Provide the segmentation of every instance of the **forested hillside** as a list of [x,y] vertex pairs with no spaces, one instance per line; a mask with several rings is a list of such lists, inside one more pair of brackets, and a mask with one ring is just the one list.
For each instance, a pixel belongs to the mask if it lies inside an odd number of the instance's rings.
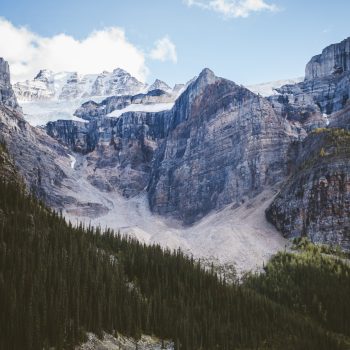
[[335,332],[350,336],[350,306],[349,302],[350,288],[350,265],[349,254],[325,245],[314,245],[304,237],[295,240],[296,253],[279,253],[272,258],[265,268],[265,273],[261,274],[251,275],[246,279],[245,285],[264,295],[291,310],[296,311],[314,320],[322,326]]
[[[333,262],[337,268],[329,269],[324,263],[314,264],[306,260],[302,269],[292,268],[289,260],[294,260],[287,254],[278,255],[268,267],[266,275],[252,277],[245,285],[229,285],[210,271],[204,271],[198,263],[188,258],[179,251],[170,252],[157,246],[147,246],[109,231],[104,232],[90,227],[74,227],[23,190],[21,185],[15,182],[5,183],[1,181],[0,189],[0,349],[70,349],[83,340],[87,331],[102,335],[103,330],[113,334],[117,332],[137,338],[144,334],[153,334],[163,339],[173,339],[176,349],[190,350],[203,349],[347,349],[345,343],[337,333],[349,334],[349,307],[345,304],[349,294],[349,276],[347,264]],[[316,310],[309,308],[310,300],[306,298],[304,303],[304,292],[326,285],[326,292],[317,294]],[[286,277],[269,276],[276,259],[282,259],[280,272]],[[290,300],[293,290],[289,290],[290,285],[298,286],[295,290],[301,301]],[[333,304],[326,304],[324,295],[334,295]],[[334,305],[339,298],[343,301],[333,310]],[[280,287],[284,294],[275,293]],[[288,284],[289,279],[293,279],[293,283]],[[333,320],[338,313],[338,321]]]

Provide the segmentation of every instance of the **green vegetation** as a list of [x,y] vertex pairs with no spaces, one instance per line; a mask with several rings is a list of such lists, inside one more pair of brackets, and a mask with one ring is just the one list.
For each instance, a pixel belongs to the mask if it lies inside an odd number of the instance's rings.
[[228,284],[211,269],[204,270],[199,263],[187,257],[180,251],[171,252],[156,246],[147,246],[108,230],[102,233],[100,229],[74,227],[31,195],[26,194],[22,186],[15,182],[5,183],[0,181],[0,347],[5,350],[70,349],[83,340],[88,330],[101,336],[103,331],[111,333],[117,332],[139,338],[141,334],[153,334],[163,339],[173,339],[176,349],[190,350],[233,349],[318,349],[347,349],[346,338],[349,333],[350,309],[346,302],[349,294],[349,269],[347,264],[322,252],[311,252],[308,244],[301,242],[298,248],[304,250],[300,254],[280,253],[267,265],[265,274],[248,276],[244,284]]
[[332,128],[317,128],[310,133],[307,138],[303,141],[309,151],[307,158],[300,163],[298,167],[298,171],[304,171],[309,169],[320,163],[328,163],[334,159],[348,159],[350,154],[350,131],[344,129]]
[[305,238],[297,238],[294,243],[295,253],[282,252],[273,257],[265,268],[265,273],[246,276],[245,285],[274,301],[313,320],[323,327],[339,334],[350,337],[350,305],[349,301],[350,289],[350,262],[347,255],[338,248],[329,247],[325,245],[314,245]]
[[324,244],[315,244],[310,241],[307,237],[297,237],[299,238],[294,238],[293,243],[292,249],[300,252],[309,253],[313,255],[324,254],[329,255],[329,257],[345,259],[350,259],[350,253],[342,250],[338,245],[332,246]]

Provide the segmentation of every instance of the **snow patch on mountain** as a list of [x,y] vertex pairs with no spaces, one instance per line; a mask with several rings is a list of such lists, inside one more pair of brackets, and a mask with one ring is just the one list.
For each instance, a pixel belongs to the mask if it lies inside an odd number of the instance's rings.
[[302,76],[297,78],[287,79],[261,83],[247,86],[248,89],[257,94],[259,94],[264,97],[266,97],[278,94],[276,90],[282,86],[290,84],[295,84],[300,82],[304,80]]
[[169,110],[174,106],[174,103],[157,103],[153,104],[131,104],[126,107],[122,109],[116,110],[106,115],[108,117],[118,117],[127,112],[158,112],[162,111]]
[[[87,122],[86,121],[73,115],[76,110],[85,100],[81,99],[76,100],[66,101],[62,100],[34,101],[24,101],[20,102],[20,106],[22,107],[25,119],[33,126],[39,126],[44,125],[51,121],[62,120],[74,120],[83,122]],[[104,99],[100,97],[96,97],[97,103]]]
[[69,155],[69,157],[71,160],[71,168],[74,169],[76,163],[76,159],[73,155]]
[[100,74],[94,74],[80,75],[75,72],[61,72],[57,73],[47,70],[41,70],[33,80],[28,80],[24,82],[19,82],[13,85],[16,96],[19,101],[65,100],[71,100],[85,98],[89,98],[93,96],[103,96],[105,97],[115,95],[133,95],[147,90],[147,85],[139,81],[124,70],[118,68],[110,72],[105,71]]
[[153,84],[150,85],[148,89],[148,91],[157,90],[162,90],[166,92],[171,93],[173,92],[173,89],[163,81],[156,79]]

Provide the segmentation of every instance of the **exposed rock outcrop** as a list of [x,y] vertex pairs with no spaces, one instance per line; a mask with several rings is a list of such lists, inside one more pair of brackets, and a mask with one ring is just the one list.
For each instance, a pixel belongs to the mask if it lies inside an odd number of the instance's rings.
[[287,85],[275,90],[280,94],[269,97],[270,101],[275,105],[275,108],[280,108],[282,114],[286,115],[289,120],[301,122],[308,129],[317,127],[326,126],[326,121],[323,114],[329,115],[342,109],[349,103],[350,89],[350,72],[345,72],[336,76],[332,75],[305,81],[294,85]]
[[128,197],[136,195],[148,185],[151,171],[151,164],[158,140],[164,138],[169,112],[152,113],[136,112],[128,112],[117,118],[98,118],[86,123],[71,121],[60,121],[48,123],[46,127],[47,133],[75,152],[85,155],[88,163],[92,165],[94,169],[88,180],[98,188],[104,191],[118,190],[123,196]]
[[26,185],[26,187],[49,205],[57,209],[61,209],[70,202],[78,203],[74,196],[74,191],[70,191],[74,186],[74,181],[67,175],[70,171],[70,159],[66,149],[52,138],[48,136],[44,130],[32,127],[25,121],[21,112],[16,104],[16,100],[9,82],[8,65],[2,60],[1,67],[5,67],[5,71],[0,76],[1,95],[0,106],[0,141],[4,143],[9,154]]
[[[276,110],[292,122],[296,122],[308,132],[314,130],[303,142],[293,145],[290,152],[290,178],[282,185],[282,189],[266,213],[269,220],[287,237],[307,236],[316,242],[334,244],[338,244],[344,248],[350,249],[349,218],[350,187],[349,182],[350,167],[349,156],[349,147],[350,137],[347,132],[331,128],[350,129],[350,37],[340,43],[331,45],[324,49],[321,55],[313,57],[306,67],[306,73],[305,80],[297,84],[283,86],[277,90],[278,95],[269,97]],[[316,129],[321,127],[329,129]]]
[[[82,183],[90,188],[107,194],[117,192],[127,199],[146,192],[151,212],[181,220],[184,224],[193,224],[211,212],[219,210],[228,205],[237,208],[266,190],[270,191],[281,183],[282,189],[267,211],[268,218],[287,237],[306,235],[318,242],[338,243],[349,249],[348,230],[348,211],[349,165],[345,140],[350,141],[345,134],[338,135],[330,131],[312,131],[322,127],[350,128],[350,108],[349,101],[350,74],[344,62],[342,70],[321,73],[296,84],[285,85],[276,89],[276,95],[265,98],[222,78],[217,77],[208,69],[204,69],[198,77],[185,86],[179,86],[180,96],[157,89],[144,93],[110,97],[99,103],[90,101],[82,105],[74,114],[87,122],[67,121],[58,121],[47,124],[45,131],[60,143],[52,154],[72,152],[76,158],[71,168],[84,171]],[[82,204],[82,212],[97,216],[106,213],[105,203]],[[79,79],[75,75],[72,79],[72,89],[68,89],[68,95],[73,95]],[[167,103],[166,109],[158,113],[148,108]],[[57,169],[37,166],[42,171],[48,172],[50,179]],[[36,142],[50,142],[42,135],[35,135]],[[347,45],[342,46],[333,52],[347,52]],[[103,79],[102,75],[94,87],[98,90]],[[58,183],[58,188],[67,185],[64,180]],[[72,210],[80,211],[79,202]],[[114,71],[114,76],[119,77],[122,72]],[[45,183],[40,187],[47,189],[49,183]],[[115,202],[108,203],[103,196],[108,208]],[[38,164],[28,156],[29,162]],[[24,143],[22,148],[31,147]],[[37,177],[29,172],[32,179]],[[46,159],[54,164],[53,159]]]
[[150,183],[148,189],[151,209],[159,214],[174,216],[189,224],[199,219],[214,209],[219,209],[230,203],[237,205],[243,203],[246,197],[252,197],[259,193],[266,186],[271,186],[284,178],[287,169],[286,156],[290,142],[298,138],[298,134],[285,119],[276,114],[269,101],[234,83],[215,76],[209,69],[205,69],[177,100],[173,109],[166,137],[160,144],[155,156]]
[[288,238],[293,237],[308,236],[313,242],[320,243],[337,244],[346,249],[350,249],[350,133],[340,129],[319,129],[309,135],[302,143],[295,146],[291,156],[292,163],[291,176],[282,187],[280,192],[266,212],[267,218]]
[[162,90],[171,94],[172,90],[165,82],[158,79],[157,79],[148,87],[148,91],[157,90]]
[[308,132],[319,127],[324,127],[328,125],[328,116],[343,109],[349,103],[350,89],[350,37],[340,43],[329,46],[323,50],[322,54],[313,57],[307,65],[305,71],[305,80],[296,84],[288,84],[275,89],[275,94],[269,97],[270,100],[277,112],[291,121],[300,123],[303,128]]
[[139,111],[142,111],[144,105],[152,105],[169,103],[173,103],[175,99],[174,96],[162,90],[152,90],[147,93],[134,95],[112,96],[105,99],[100,103],[97,103],[93,101],[89,101],[85,103],[79,108],[75,111],[74,115],[80,118],[87,120],[92,120],[106,116],[117,110],[122,110],[131,105],[134,105],[135,109],[139,108]]
[[325,48],[320,55],[316,55],[310,60],[306,66],[305,73],[305,80],[313,80],[317,78],[320,78],[331,75],[336,75],[340,74],[344,72],[350,71],[350,37],[337,44],[333,44]]
[[91,183],[101,189],[108,190],[116,189],[127,197],[135,195],[147,187],[151,209],[155,212],[164,215],[170,215],[187,223],[192,223],[214,209],[219,209],[230,203],[238,205],[260,193],[267,186],[271,186],[282,180],[287,171],[286,156],[290,142],[304,136],[292,125],[276,113],[269,101],[227,80],[217,77],[209,69],[205,69],[177,100],[173,108],[168,111],[155,113],[135,112],[127,112],[116,118],[104,117],[115,109],[122,109],[130,103],[150,103],[155,98],[168,98],[169,95],[159,90],[154,90],[144,95],[113,97],[107,99],[100,104],[89,102],[83,105],[76,115],[89,121],[89,123],[61,121],[50,123],[46,126],[47,133],[74,151],[86,155],[87,161],[95,165],[94,172],[90,178]]
[[92,86],[90,94],[92,96],[101,96],[124,95],[133,95],[138,93],[145,89],[146,86],[128,73],[124,69],[116,68],[112,73],[104,72],[98,75],[95,81]]
[[20,113],[21,109],[17,102],[17,100],[12,88],[10,81],[10,72],[8,62],[6,61],[2,58],[0,58],[0,104],[12,110],[19,111]]

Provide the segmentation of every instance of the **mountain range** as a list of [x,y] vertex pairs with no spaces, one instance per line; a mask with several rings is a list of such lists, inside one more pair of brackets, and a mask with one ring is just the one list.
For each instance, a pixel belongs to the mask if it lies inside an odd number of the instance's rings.
[[[134,95],[138,93],[159,89],[169,92],[174,91],[164,82],[157,78],[150,86],[141,82],[124,70],[116,67],[112,72],[105,71],[99,74],[91,74],[81,75],[76,72],[61,72],[55,73],[49,70],[43,69],[35,76],[33,80],[27,80],[23,82],[18,82],[13,85],[13,89],[19,101],[39,101],[62,100],[70,100],[103,96],[126,95]],[[179,86],[175,85],[174,89],[178,90]]]
[[121,69],[96,75],[80,76],[76,73],[54,73],[43,70],[31,81],[11,85],[9,64],[0,57],[0,311],[0,349],[73,349],[77,350],[146,349],[192,350],[196,349],[347,350],[350,343],[349,303],[350,281],[350,38],[330,46],[306,63],[305,77],[245,87],[221,77],[206,67],[189,82],[171,87],[158,79],[148,87]]
[[[121,69],[96,75],[79,76],[75,73],[54,73],[43,70],[33,80],[11,86],[8,63],[0,60],[1,137],[5,142],[28,187],[48,204],[72,220],[111,227],[130,234],[147,243],[157,242],[172,248],[178,247],[201,258],[223,263],[232,263],[241,271],[259,266],[274,253],[289,244],[284,238],[307,236],[315,242],[337,244],[348,250],[350,246],[350,228],[349,135],[349,66],[349,38],[326,48],[306,65],[305,79],[275,88],[273,95],[264,96],[226,79],[218,77],[207,68],[187,84],[170,87],[157,79],[149,88]],[[86,99],[70,120],[53,120],[40,128],[29,125],[17,101],[30,100],[32,104],[40,104],[43,100],[80,101]]]

